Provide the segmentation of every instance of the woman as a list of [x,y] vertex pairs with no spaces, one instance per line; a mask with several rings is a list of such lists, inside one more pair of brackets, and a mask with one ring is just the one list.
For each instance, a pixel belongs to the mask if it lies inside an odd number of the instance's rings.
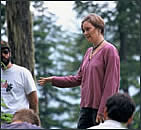
[[82,22],[81,27],[84,35],[88,41],[89,42],[93,44],[93,47],[88,48],[86,52],[79,70],[77,74],[78,75],[72,76],[56,77],[56,76],[45,78],[41,77],[39,81],[40,85],[43,85],[49,82],[50,82],[55,86],[62,88],[75,87],[81,85],[81,98],[80,109],[81,107],[78,124],[77,128],[83,129],[96,125],[99,123],[104,121],[103,115],[104,109],[105,104],[108,97],[111,96],[119,90],[120,78],[120,59],[116,48],[111,44],[105,40],[104,39],[104,20],[99,16],[95,14],[89,14]]

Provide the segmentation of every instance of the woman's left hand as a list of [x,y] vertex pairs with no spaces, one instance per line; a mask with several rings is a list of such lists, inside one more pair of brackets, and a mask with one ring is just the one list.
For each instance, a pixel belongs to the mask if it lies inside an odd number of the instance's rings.
[[104,121],[104,116],[101,114],[97,114],[96,121],[98,123],[103,123]]

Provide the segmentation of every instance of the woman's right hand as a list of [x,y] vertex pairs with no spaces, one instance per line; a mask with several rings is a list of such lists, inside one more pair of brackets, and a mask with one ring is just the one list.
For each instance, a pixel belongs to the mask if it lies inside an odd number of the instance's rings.
[[45,78],[46,77],[40,77],[40,81],[39,79],[38,82],[41,86],[43,86],[47,83],[52,82],[53,77],[49,77]]

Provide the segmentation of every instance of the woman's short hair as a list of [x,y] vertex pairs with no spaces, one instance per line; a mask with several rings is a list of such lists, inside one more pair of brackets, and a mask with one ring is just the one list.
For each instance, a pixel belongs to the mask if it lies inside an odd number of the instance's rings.
[[89,16],[84,17],[83,21],[82,19],[81,28],[84,33],[83,27],[83,23],[86,21],[87,21],[92,24],[95,28],[99,28],[101,31],[101,33],[104,37],[104,22],[103,18],[95,14],[96,13],[92,13],[88,15]]
[[12,122],[17,121],[19,120],[23,122],[27,122],[32,124],[36,124],[38,126],[42,125],[40,123],[40,121],[39,116],[35,113],[34,112],[32,109],[22,109],[18,110],[18,111],[14,113],[13,117]]

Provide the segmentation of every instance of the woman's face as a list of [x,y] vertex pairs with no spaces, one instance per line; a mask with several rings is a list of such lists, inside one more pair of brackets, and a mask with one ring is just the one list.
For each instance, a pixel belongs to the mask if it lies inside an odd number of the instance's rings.
[[99,34],[98,31],[98,29],[93,26],[90,22],[86,21],[84,22],[82,28],[83,26],[83,33],[86,39],[90,42],[95,43]]

